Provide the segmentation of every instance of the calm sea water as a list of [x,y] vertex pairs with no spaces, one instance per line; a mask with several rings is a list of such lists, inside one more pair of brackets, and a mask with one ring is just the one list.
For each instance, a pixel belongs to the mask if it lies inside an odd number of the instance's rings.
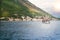
[[5,21],[7,22],[0,22],[0,40],[60,40],[60,21],[51,21],[51,23],[50,24],[46,24],[41,22],[35,22],[31,21],[27,22],[18,22],[12,21],[14,22]]

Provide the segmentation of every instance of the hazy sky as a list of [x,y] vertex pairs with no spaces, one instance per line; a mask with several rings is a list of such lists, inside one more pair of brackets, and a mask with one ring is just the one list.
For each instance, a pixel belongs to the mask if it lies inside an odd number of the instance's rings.
[[53,15],[57,17],[60,17],[60,0],[29,0],[29,1],[38,7],[46,11],[47,12],[48,12]]

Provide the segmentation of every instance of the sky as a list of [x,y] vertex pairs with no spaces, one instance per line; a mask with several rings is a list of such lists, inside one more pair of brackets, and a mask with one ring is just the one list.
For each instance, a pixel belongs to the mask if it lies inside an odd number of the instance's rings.
[[60,17],[60,0],[27,0],[29,1],[38,7],[51,14],[56,17]]

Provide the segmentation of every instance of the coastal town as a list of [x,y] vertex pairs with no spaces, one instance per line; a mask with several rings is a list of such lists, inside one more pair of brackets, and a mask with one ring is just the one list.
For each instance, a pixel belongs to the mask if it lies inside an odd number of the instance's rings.
[[53,20],[58,20],[54,18],[50,18],[49,16],[36,16],[33,18],[32,18],[28,16],[24,17],[26,16],[21,16],[21,18],[16,17],[18,18],[8,17],[2,17],[1,16],[0,21],[43,21],[41,22]]

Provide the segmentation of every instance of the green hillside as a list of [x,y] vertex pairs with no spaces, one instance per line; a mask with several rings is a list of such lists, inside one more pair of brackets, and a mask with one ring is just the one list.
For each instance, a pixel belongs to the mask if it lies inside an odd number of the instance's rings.
[[17,17],[21,18],[21,16],[31,16],[29,17],[42,16],[47,15],[51,17],[54,17],[52,16],[39,8],[34,5],[27,0],[2,0],[1,3],[0,9],[1,9],[0,17],[12,17],[16,18]]
[[19,17],[23,15],[24,16],[28,16],[26,15],[30,16],[33,15],[29,12],[28,8],[23,5],[19,4],[20,3],[16,0],[3,0],[1,4],[1,9],[2,13],[0,13],[0,16],[8,17],[9,15],[9,17],[13,16],[14,18],[14,14],[17,14]]

